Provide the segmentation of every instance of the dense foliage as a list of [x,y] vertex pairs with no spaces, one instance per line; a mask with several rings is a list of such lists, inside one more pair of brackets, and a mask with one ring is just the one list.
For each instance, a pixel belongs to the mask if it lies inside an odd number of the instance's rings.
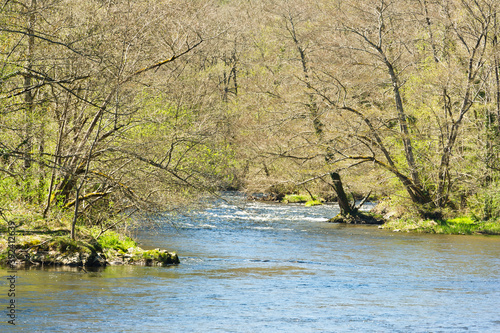
[[418,212],[438,211],[468,213],[480,221],[500,218],[499,174],[500,170],[500,64],[498,3],[494,0],[338,1],[167,1],[112,1],[22,0],[3,2],[0,7],[0,207],[6,213],[28,205],[45,217],[65,211],[73,212],[73,224],[105,224],[117,215],[142,210],[157,211],[175,209],[199,194],[223,189],[274,190],[291,193],[300,191],[330,192],[329,172],[339,172],[354,191],[391,197],[394,203],[414,206]]

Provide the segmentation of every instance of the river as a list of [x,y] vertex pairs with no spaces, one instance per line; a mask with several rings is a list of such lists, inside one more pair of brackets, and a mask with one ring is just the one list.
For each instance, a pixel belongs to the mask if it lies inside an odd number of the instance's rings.
[[[255,202],[246,202],[239,194],[225,194],[227,201],[217,200],[207,208],[173,218],[175,225],[166,222],[156,231],[140,231],[138,238],[145,249],[159,247],[177,251],[182,262],[179,266],[164,267],[114,266],[87,272],[74,268],[52,269],[32,269],[19,271],[16,284],[17,324],[14,330],[3,314],[0,330],[28,332],[333,332],[500,332],[500,237],[456,236],[396,233],[370,226],[337,225],[325,222],[337,212],[333,205],[311,207]],[[7,284],[4,277],[1,283],[4,306],[9,302],[6,298]],[[8,276],[7,270],[1,270],[2,276]]]

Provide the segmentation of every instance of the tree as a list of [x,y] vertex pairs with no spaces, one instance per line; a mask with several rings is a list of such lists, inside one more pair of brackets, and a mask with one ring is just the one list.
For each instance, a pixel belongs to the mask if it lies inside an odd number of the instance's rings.
[[285,174],[297,184],[304,184],[305,180],[324,179],[330,172],[365,167],[382,175],[387,172],[398,181],[413,202],[427,209],[455,206],[464,186],[471,193],[475,191],[468,183],[463,171],[472,167],[470,161],[477,151],[484,151],[479,141],[466,147],[465,141],[483,128],[477,115],[484,113],[481,109],[492,110],[487,100],[494,101],[495,71],[494,33],[497,5],[492,1],[402,2],[353,3],[346,1],[315,4],[289,1],[266,4],[265,28],[259,26],[261,39],[253,44],[263,57],[255,65],[263,69],[253,89],[260,94],[259,120],[270,136],[259,152],[269,157],[265,170],[269,175],[270,165],[275,164],[276,181],[286,181]]
[[[417,42],[425,27],[429,29],[428,10],[425,6],[424,15],[418,14],[418,8],[413,7],[413,3],[394,3],[381,1],[375,6],[344,3],[343,7],[334,10],[340,16],[339,23],[331,27],[333,44],[332,53],[343,61],[343,67],[348,66],[347,75],[365,78],[365,82],[355,83],[339,70],[329,70],[328,76],[322,75],[324,83],[329,76],[334,79],[330,95],[318,85],[316,91],[334,109],[352,114],[364,123],[365,131],[350,131],[353,138],[366,148],[369,154],[347,153],[351,149],[347,146],[347,150],[333,149],[341,156],[338,160],[349,160],[374,163],[389,171],[399,179],[414,202],[442,207],[448,204],[450,190],[455,180],[450,177],[450,161],[465,116],[477,101],[481,89],[480,78],[483,72],[487,46],[486,39],[491,29],[491,19],[494,11],[491,3],[455,3],[449,7],[441,8],[446,15],[443,45],[437,46],[432,33],[428,33],[428,39]],[[430,67],[434,73],[445,68],[449,70],[446,83],[431,86],[428,81],[420,83],[419,90],[430,94],[427,100],[435,100],[436,93],[445,92],[443,108],[445,112],[444,119],[437,115],[439,124],[447,123],[439,130],[443,135],[440,140],[442,146],[437,170],[430,171],[438,174],[437,180],[431,181],[433,176],[427,173],[432,167],[425,164],[434,162],[426,148],[419,148],[426,140],[419,133],[432,134],[434,130],[420,131],[426,124],[419,122],[421,115],[411,108],[415,99],[404,85],[423,73],[428,73],[426,66]],[[454,45],[453,57],[440,56],[438,51],[448,52],[447,45]],[[398,143],[400,141],[405,163],[397,159]],[[389,83],[392,90],[392,100],[386,99]],[[396,137],[392,124],[393,120],[397,122],[399,130]],[[452,84],[457,93],[452,97],[448,95]],[[458,11],[467,15],[457,16]],[[421,179],[425,172],[425,184]],[[361,68],[363,72],[357,71],[356,67]],[[434,59],[430,63],[426,59]]]
[[[2,126],[6,130],[0,139],[4,153],[11,162],[2,173],[15,179],[17,187],[28,178],[28,171],[37,165],[39,174],[51,174],[50,183],[40,176],[41,191],[47,193],[44,215],[55,205],[63,209],[73,209],[72,237],[75,237],[75,224],[87,214],[99,214],[90,218],[101,221],[102,212],[111,211],[109,215],[137,209],[164,207],[176,194],[190,188],[201,190],[212,188],[204,179],[219,177],[212,173],[213,169],[200,167],[190,173],[186,166],[197,164],[192,153],[203,151],[205,146],[217,151],[217,142],[208,141],[208,134],[213,134],[212,127],[200,130],[201,122],[212,121],[202,103],[205,95],[185,94],[180,100],[173,91],[182,86],[183,70],[188,64],[180,61],[201,47],[203,43],[219,33],[212,20],[201,20],[213,14],[211,3],[193,4],[189,2],[172,4],[118,1],[104,6],[98,2],[70,2],[56,0],[38,7],[35,0],[27,4],[20,2],[5,3],[5,10],[12,16],[1,30],[2,37],[10,42],[10,49],[2,54],[2,98],[6,103]],[[164,129],[172,132],[144,136],[149,142],[134,142],[138,134],[146,132],[151,125],[149,103],[152,95],[161,96],[164,103],[155,113],[174,117],[175,126],[170,119],[163,119]],[[33,152],[30,133],[38,133],[39,142],[44,144],[37,154]],[[224,162],[218,155],[205,152],[206,161],[215,164]],[[155,175],[155,182],[137,178],[133,173],[143,173],[147,176]],[[161,143],[166,149],[147,149],[165,137],[169,140]],[[21,118],[22,110],[30,117]],[[156,191],[167,195],[154,195]]]

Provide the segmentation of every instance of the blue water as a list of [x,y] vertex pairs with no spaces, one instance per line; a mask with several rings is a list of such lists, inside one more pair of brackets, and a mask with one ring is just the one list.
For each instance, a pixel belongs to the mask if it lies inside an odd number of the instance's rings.
[[[78,269],[52,270],[27,270],[18,272],[18,324],[14,330],[3,321],[0,329],[27,332],[500,332],[500,238],[480,236],[450,236],[395,233],[372,226],[357,226],[330,224],[325,221],[334,215],[337,207],[328,205],[313,207],[246,202],[239,195],[226,195],[227,201],[215,201],[210,207],[191,212],[190,216],[166,216],[157,218],[159,227],[152,231],[142,231],[137,235],[144,248],[159,247],[178,251],[182,265],[169,267],[138,267],[115,266],[94,272],[84,272]],[[0,290],[8,288],[2,279]]]

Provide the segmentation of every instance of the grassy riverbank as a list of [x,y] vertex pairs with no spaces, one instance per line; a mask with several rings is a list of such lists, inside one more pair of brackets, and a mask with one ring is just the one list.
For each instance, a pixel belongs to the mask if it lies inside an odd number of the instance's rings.
[[[107,230],[96,227],[77,226],[77,236],[74,241],[70,236],[70,222],[63,214],[58,218],[46,219],[35,213],[29,214],[25,211],[21,213],[4,215],[0,222],[0,264],[6,265],[13,262],[16,266],[31,265],[59,265],[82,266],[99,266],[129,264],[138,265],[170,265],[180,263],[177,254],[158,249],[150,250],[145,250],[139,247],[135,241],[118,230]],[[15,248],[15,259],[9,251],[9,246]]]
[[424,233],[447,234],[472,235],[472,234],[493,235],[500,235],[500,223],[492,221],[475,221],[468,217],[460,217],[448,219],[438,220],[422,219],[418,220],[412,219],[395,219],[387,221],[385,224],[378,228],[389,229],[396,232],[413,232]]
[[[365,219],[360,218],[358,222],[354,217],[335,217],[329,220],[332,223],[369,224],[380,224],[379,229],[388,229],[397,232],[409,232],[443,234],[470,235],[476,234],[487,235],[500,235],[500,220],[494,220],[482,221],[476,217],[462,216],[456,216],[461,213],[453,212],[439,212],[435,215],[445,215],[447,218],[424,219],[421,211],[417,210],[415,206],[407,202],[402,203],[389,200],[383,200],[369,213],[364,212]],[[287,194],[282,196],[281,203],[301,203],[311,207],[311,194]],[[320,205],[324,200],[317,195],[313,195],[314,200]]]
[[500,235],[500,220],[498,217],[494,218],[484,218],[478,217],[478,213],[471,210],[454,210],[448,209],[425,211],[422,207],[418,207],[407,202],[387,199],[379,202],[372,212],[382,216],[386,222],[378,228],[391,230],[397,232],[411,232],[424,233],[445,234],[468,235],[478,234],[479,235]]

